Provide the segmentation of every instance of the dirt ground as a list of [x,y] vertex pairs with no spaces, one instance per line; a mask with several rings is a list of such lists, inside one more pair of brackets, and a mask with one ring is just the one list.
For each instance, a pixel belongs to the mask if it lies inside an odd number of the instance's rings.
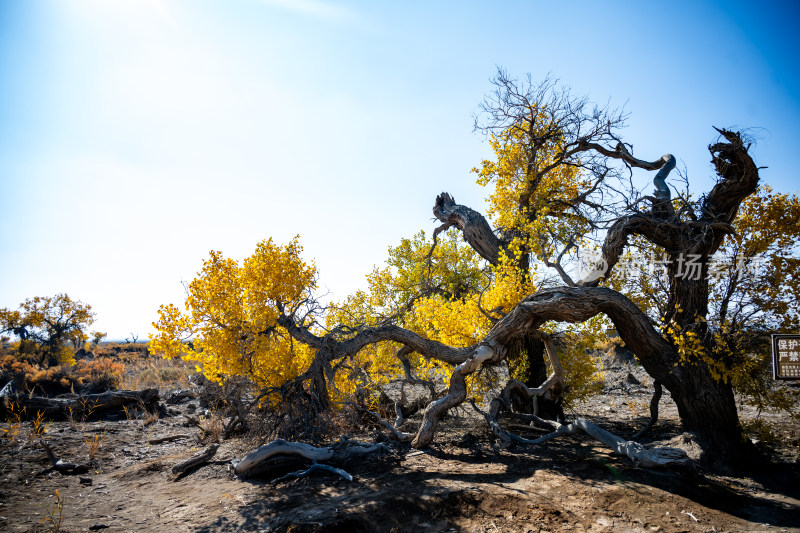
[[[74,429],[66,422],[53,422],[43,436],[63,460],[87,463],[87,440],[102,439],[90,471],[81,475],[64,475],[48,470],[50,463],[42,446],[22,435],[12,443],[7,437],[0,445],[0,531],[53,531],[59,515],[56,492],[62,504],[60,531],[151,531],[178,532],[423,531],[510,532],[581,531],[646,532],[800,531],[800,426],[795,422],[782,425],[779,443],[764,448],[774,460],[745,472],[711,473],[701,467],[680,471],[640,469],[583,434],[561,437],[539,447],[518,446],[501,451],[480,419],[464,409],[449,417],[430,450],[420,451],[386,440],[392,451],[345,466],[353,482],[325,472],[272,484],[269,479],[241,480],[232,475],[229,460],[249,452],[255,443],[235,439],[222,442],[215,461],[179,477],[171,473],[172,466],[203,449],[192,437],[153,445],[147,441],[160,436],[198,433],[186,416],[197,407],[190,403],[171,407],[173,414],[148,425],[141,420],[107,420],[78,424]],[[630,435],[646,421],[649,398],[646,375],[636,365],[620,365],[607,373],[605,391],[568,415],[580,415],[622,436]],[[692,446],[682,435],[671,399],[664,394],[661,419],[647,443],[658,442]],[[372,428],[357,439],[367,441],[384,438]],[[757,414],[744,408],[744,420]],[[514,428],[523,435],[535,435],[524,428]]]

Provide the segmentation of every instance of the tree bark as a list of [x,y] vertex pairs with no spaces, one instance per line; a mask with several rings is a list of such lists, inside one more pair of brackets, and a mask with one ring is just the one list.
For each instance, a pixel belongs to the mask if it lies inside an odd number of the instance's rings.
[[[506,250],[509,241],[498,238],[483,215],[466,206],[456,204],[454,198],[444,191],[436,198],[433,209],[433,214],[443,225],[435,230],[434,236],[447,228],[454,226],[460,229],[465,240],[477,253],[491,264],[497,267],[502,252]],[[544,347],[540,340],[534,336],[523,335],[506,347],[506,358],[510,361],[516,361],[518,365],[525,367],[523,372],[515,376],[530,387],[540,386],[547,378],[547,370],[544,357]],[[563,415],[561,406],[547,399],[537,399],[537,406],[540,416],[555,419]],[[518,267],[524,276],[529,276],[529,254],[524,253],[520,257]]]
[[507,243],[502,242],[495,234],[484,217],[479,213],[466,206],[456,204],[454,198],[444,191],[436,198],[433,210],[433,215],[444,224],[435,230],[435,235],[452,226],[458,227],[462,232],[464,238],[476,252],[490,263],[494,265],[498,264],[500,252]]

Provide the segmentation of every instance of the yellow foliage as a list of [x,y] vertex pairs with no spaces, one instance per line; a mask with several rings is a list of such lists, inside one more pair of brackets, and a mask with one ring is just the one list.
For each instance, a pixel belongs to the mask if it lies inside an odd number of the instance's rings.
[[62,365],[70,366],[75,365],[74,352],[72,349],[66,346],[63,346],[57,349],[57,355],[55,358],[58,365]]
[[[533,135],[524,128],[514,126],[497,135],[492,135],[489,142],[497,160],[483,160],[480,168],[472,169],[478,176],[477,183],[483,186],[494,185],[494,190],[489,197],[488,215],[496,227],[514,231],[515,238],[510,247],[517,252],[533,253],[539,257],[553,257],[558,246],[591,230],[588,221],[575,214],[569,207],[573,199],[591,186],[591,181],[573,165],[555,164],[564,146],[564,139],[557,136],[536,147],[534,154],[528,143]],[[549,127],[549,119],[545,108],[541,108],[537,117],[538,126],[543,131]]]
[[22,340],[17,345],[19,355],[37,359],[41,363],[51,365],[74,364],[73,353],[65,346],[69,341],[78,346],[87,338],[84,330],[94,322],[94,315],[91,311],[91,306],[71,299],[67,294],[58,294],[52,297],[36,297],[28,299],[19,306],[19,310],[0,309],[0,332],[11,332]]
[[[270,238],[258,244],[254,253],[240,264],[213,250],[197,276],[187,287],[186,314],[173,305],[162,305],[159,310],[159,320],[153,324],[159,333],[152,337],[151,350],[163,352],[166,358],[178,356],[200,363],[203,372],[209,379],[220,382],[224,376],[241,375],[249,376],[260,387],[277,387],[305,371],[314,357],[313,351],[307,346],[293,342],[286,331],[276,326],[282,308],[293,309],[301,305],[316,285],[316,267],[303,261],[300,256],[302,250],[297,237],[285,246],[278,246]],[[192,338],[193,348],[185,342]]]
[[[727,275],[716,281],[714,289],[711,294],[712,304],[721,302],[733,279],[736,284],[734,302],[738,302],[751,323],[780,332],[794,332],[800,329],[800,248],[800,200],[799,196],[774,193],[769,186],[761,185],[757,192],[744,200],[734,224],[736,232],[727,236],[719,255],[724,258],[723,270]],[[721,318],[734,323],[738,317],[732,312]]]

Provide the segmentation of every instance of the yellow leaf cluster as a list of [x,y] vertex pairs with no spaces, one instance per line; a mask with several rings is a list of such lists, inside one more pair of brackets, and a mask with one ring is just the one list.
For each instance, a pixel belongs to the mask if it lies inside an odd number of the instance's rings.
[[204,373],[211,380],[219,381],[226,376],[243,375],[250,377],[259,387],[277,387],[304,372],[313,359],[314,353],[309,347],[293,342],[288,333],[276,324],[282,308],[293,309],[301,305],[316,286],[316,266],[302,261],[299,240],[296,236],[288,245],[281,246],[268,239],[259,243],[254,253],[240,264],[216,251],[212,251],[195,279],[188,284],[185,314],[173,305],[162,305],[159,310],[159,320],[153,324],[158,333],[151,337],[151,349],[163,352],[167,358],[177,356],[199,362]]
[[[490,138],[490,145],[495,155],[495,160],[483,160],[480,168],[474,168],[473,172],[478,175],[477,184],[484,186],[493,185],[494,189],[488,200],[488,213],[496,227],[514,231],[517,246],[527,252],[532,252],[539,256],[552,256],[556,246],[578,234],[584,234],[590,229],[588,222],[572,212],[569,206],[580,193],[592,186],[590,181],[575,165],[556,164],[564,146],[564,139],[558,136],[538,144],[535,148],[531,147],[532,134],[524,128],[513,126]],[[539,128],[546,130],[549,125],[546,109],[542,108],[538,120]]]

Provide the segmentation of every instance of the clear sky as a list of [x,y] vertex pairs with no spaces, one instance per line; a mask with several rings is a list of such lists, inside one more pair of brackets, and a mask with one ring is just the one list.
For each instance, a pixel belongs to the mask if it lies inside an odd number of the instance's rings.
[[63,292],[92,305],[98,319],[93,328],[117,338],[148,335],[159,304],[183,302],[182,282],[191,280],[212,248],[238,260],[250,254],[259,240],[271,236],[281,243],[300,233],[306,257],[317,261],[323,289],[339,300],[362,285],[365,274],[385,260],[387,248],[420,229],[433,230],[431,207],[438,192],[449,191],[457,201],[483,211],[485,193],[469,171],[489,153],[484,138],[472,132],[472,118],[499,64],[515,76],[553,76],[594,101],[626,109],[631,114],[624,135],[639,157],[653,160],[673,152],[698,193],[708,188],[713,174],[707,147],[716,137],[712,126],[747,128],[759,140],[753,151],[764,181],[785,193],[799,190],[796,131],[800,120],[800,40],[797,36],[800,2],[608,2],[339,2],[320,0],[0,0],[0,307],[15,307],[26,298]]

